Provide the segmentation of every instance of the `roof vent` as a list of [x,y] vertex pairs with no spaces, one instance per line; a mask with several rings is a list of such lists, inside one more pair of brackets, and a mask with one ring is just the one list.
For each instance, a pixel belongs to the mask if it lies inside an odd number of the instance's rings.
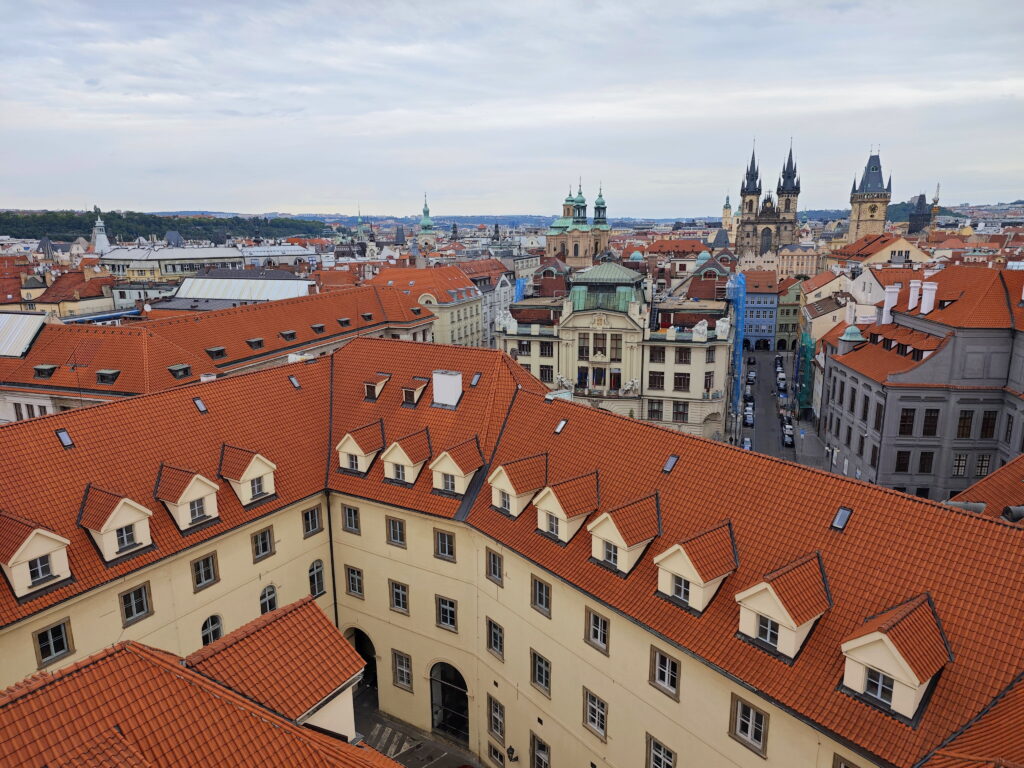
[[295,340],[296,336],[296,332],[293,330],[286,330],[279,333],[284,340],[290,341]]
[[366,312],[368,313],[361,313],[362,320],[369,321],[373,319],[373,317],[372,313]]
[[325,329],[324,324],[318,324],[320,323],[311,325],[311,328],[315,334],[320,334],[324,333]]
[[168,367],[168,369],[173,378],[178,379],[188,378],[191,374],[191,366],[186,364],[176,364]]
[[222,358],[226,356],[226,349],[222,346],[218,346],[216,347],[206,348],[206,352],[210,357],[212,359],[218,359]]
[[114,384],[121,372],[120,370],[108,369],[100,369],[96,374],[97,384]]
[[844,530],[852,514],[852,509],[847,507],[839,507],[833,519],[831,526],[833,529],[840,530]]
[[208,413],[208,408],[202,399],[198,397],[193,398],[193,402],[199,413],[204,414]]
[[561,419],[556,426],[554,430],[554,434],[560,434],[563,430],[567,423],[567,419]]
[[1024,506],[1008,506],[1004,508],[1003,518],[1011,522],[1017,522],[1024,519]]
[[66,429],[61,428],[55,431],[62,447],[66,449],[74,447],[74,443]]
[[200,383],[208,383],[217,380],[217,374],[213,373],[203,373],[200,377]]

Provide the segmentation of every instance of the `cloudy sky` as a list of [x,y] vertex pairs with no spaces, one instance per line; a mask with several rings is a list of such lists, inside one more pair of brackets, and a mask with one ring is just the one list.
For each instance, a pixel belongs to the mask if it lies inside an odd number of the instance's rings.
[[754,139],[766,184],[773,184],[792,139],[803,182],[802,207],[844,207],[854,172],[863,166],[870,146],[878,143],[898,201],[942,183],[944,202],[993,202],[1024,197],[1024,4],[996,1],[752,0],[612,1],[289,0],[285,2],[0,0],[4,33],[0,65],[0,207],[321,212],[414,213],[428,192],[434,214],[556,213],[569,183],[581,177],[589,200],[602,182],[611,215],[665,217],[716,213],[727,193],[735,197]]

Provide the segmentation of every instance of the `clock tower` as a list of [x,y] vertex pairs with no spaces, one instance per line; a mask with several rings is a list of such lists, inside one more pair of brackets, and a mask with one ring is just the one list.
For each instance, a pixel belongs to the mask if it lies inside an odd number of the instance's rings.
[[865,235],[880,234],[884,233],[888,205],[891,199],[891,175],[887,183],[883,178],[879,154],[874,151],[869,157],[858,186],[855,176],[850,198],[851,208],[848,242],[854,242]]

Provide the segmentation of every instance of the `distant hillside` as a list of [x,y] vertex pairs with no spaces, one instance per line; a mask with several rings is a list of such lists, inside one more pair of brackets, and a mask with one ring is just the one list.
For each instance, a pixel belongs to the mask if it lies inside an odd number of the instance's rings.
[[[110,241],[134,239],[154,235],[162,238],[167,231],[176,230],[184,239],[207,240],[222,243],[227,236],[250,237],[257,235],[274,238],[298,235],[317,235],[323,229],[319,221],[289,219],[179,217],[171,218],[145,213],[126,211],[122,213],[110,212],[102,214]],[[91,212],[79,213],[71,211],[49,211],[26,214],[0,212],[0,233],[17,238],[38,238],[47,236],[54,240],[72,240],[80,236],[87,238],[91,236],[95,215]]]

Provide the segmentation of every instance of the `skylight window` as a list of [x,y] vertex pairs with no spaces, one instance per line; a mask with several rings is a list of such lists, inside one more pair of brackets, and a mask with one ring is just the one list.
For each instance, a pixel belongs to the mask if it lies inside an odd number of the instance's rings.
[[420,315],[422,311],[420,307],[413,307],[409,310],[415,315]]
[[667,473],[671,472],[674,467],[679,459],[679,455],[670,455],[667,459],[663,467],[663,472]]
[[560,434],[562,430],[563,430],[567,423],[567,419],[563,419],[559,421],[554,430],[554,434]]
[[373,316],[372,313],[362,313],[361,315],[362,319],[367,321],[372,320]]
[[209,356],[213,359],[218,359],[222,358],[226,356],[226,350],[222,345],[217,347],[212,347],[205,350]]
[[34,378],[47,379],[51,377],[57,368],[57,365],[36,365],[34,368]]
[[203,400],[198,397],[194,397],[193,401],[199,413],[204,414],[208,413],[208,409]]
[[475,372],[471,380],[470,387],[476,387],[480,380],[481,376],[481,372]]
[[60,429],[56,430],[56,434],[62,446],[67,449],[73,447],[74,443],[66,429]]
[[293,387],[297,389],[301,388],[300,384],[297,378],[293,375],[289,375],[288,378]]
[[839,507],[835,516],[832,522],[831,527],[837,530],[844,530],[852,513],[852,509],[847,507]]
[[106,369],[98,370],[96,375],[98,384],[114,384],[121,372],[120,370]]

